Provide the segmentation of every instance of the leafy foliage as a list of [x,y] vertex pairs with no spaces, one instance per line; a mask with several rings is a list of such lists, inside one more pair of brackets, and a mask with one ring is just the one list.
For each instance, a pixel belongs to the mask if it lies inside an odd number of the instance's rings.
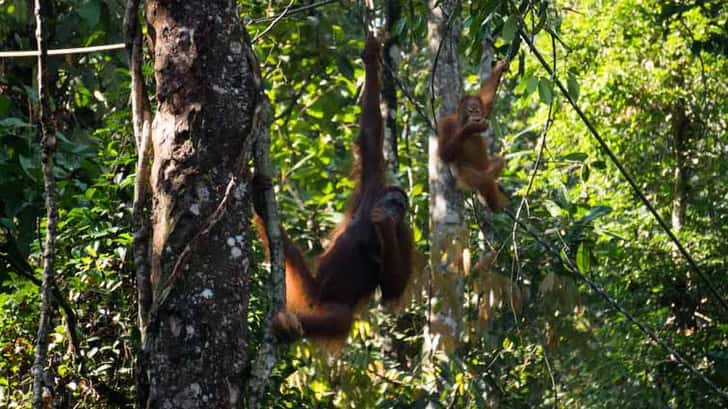
[[[715,393],[582,283],[564,258],[572,259],[579,269],[676,349],[720,388],[728,388],[727,316],[631,191],[616,167],[601,150],[535,58],[523,45],[506,78],[491,125],[508,161],[501,183],[515,209],[527,198],[519,218],[539,235],[538,239],[516,227],[505,213],[486,219],[476,197],[468,197],[472,258],[495,251],[493,267],[467,275],[464,305],[467,321],[458,352],[429,366],[422,355],[423,329],[428,312],[421,297],[432,295],[423,261],[419,263],[418,289],[400,311],[365,305],[345,347],[332,357],[306,341],[285,348],[270,380],[266,398],[269,407],[635,407],[717,408],[721,402]],[[725,275],[728,250],[727,124],[728,6],[722,1],[681,2],[669,0],[533,1],[521,22],[517,1],[462,2],[461,61],[466,90],[476,90],[483,37],[492,36],[497,57],[504,57],[519,27],[529,33],[556,73],[660,213],[673,221],[678,236],[722,294],[727,294]],[[129,76],[123,51],[50,58],[56,76],[50,84],[60,142],[56,167],[60,204],[58,287],[74,313],[61,312],[51,339],[50,366],[59,407],[123,406],[114,390],[129,399],[134,393],[133,358],[139,343],[130,247],[130,209],[136,160],[127,95]],[[325,247],[327,231],[340,219],[353,183],[348,176],[363,73],[359,58],[364,32],[362,8],[344,0],[293,11],[266,30],[288,1],[239,0],[276,115],[271,131],[281,215],[289,234],[312,256]],[[43,204],[33,58],[3,60],[0,71],[0,295],[0,407],[27,407],[38,301]],[[401,19],[394,26],[400,42],[398,77],[399,181],[411,197],[411,219],[421,261],[429,248],[427,178],[428,138],[432,137],[429,84],[432,67],[427,49],[427,6],[421,2],[404,2]],[[121,42],[122,3],[97,0],[56,0],[53,5],[51,48]],[[32,11],[25,1],[0,1],[0,49],[34,49]],[[250,288],[250,346],[256,348],[267,303],[265,292],[267,273],[259,250]],[[549,252],[540,239],[561,251],[560,258]],[[144,69],[151,82],[150,63]]]

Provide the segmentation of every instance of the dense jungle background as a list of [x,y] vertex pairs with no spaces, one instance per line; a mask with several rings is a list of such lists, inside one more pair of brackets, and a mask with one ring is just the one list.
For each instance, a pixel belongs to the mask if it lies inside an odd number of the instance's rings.
[[[263,407],[716,408],[726,404],[717,389],[728,390],[728,174],[728,3],[718,0],[543,0],[529,2],[527,13],[519,14],[520,2],[488,0],[459,2],[459,63],[466,93],[478,90],[484,41],[496,60],[505,58],[521,25],[556,75],[551,75],[523,42],[501,84],[491,123],[493,145],[508,161],[499,185],[532,234],[519,227],[507,213],[488,214],[473,193],[465,198],[472,259],[493,252],[498,255],[488,271],[473,271],[464,278],[462,330],[458,347],[434,360],[423,352],[423,332],[430,313],[426,299],[438,295],[431,284],[428,257],[431,245],[428,187],[428,147],[437,100],[431,97],[432,56],[428,51],[428,2],[377,0],[374,21],[396,41],[394,65],[383,69],[395,79],[388,91],[396,96],[396,160],[392,174],[409,195],[416,248],[417,281],[399,309],[382,308],[376,301],[364,306],[344,348],[331,357],[306,340],[282,347],[266,389]],[[47,85],[59,139],[55,168],[59,216],[56,273],[56,317],[50,338],[49,367],[55,408],[125,407],[135,395],[134,359],[139,345],[131,221],[136,156],[129,101],[130,76],[126,51],[120,50],[49,57],[51,80]],[[363,79],[364,3],[357,1],[237,1],[275,113],[270,136],[281,221],[293,239],[310,255],[322,252],[330,228],[340,219],[353,185],[349,175]],[[39,312],[45,214],[34,57],[0,58],[0,407],[30,408],[33,357]],[[123,43],[124,2],[117,0],[54,0],[46,25],[51,49]],[[35,23],[31,1],[0,0],[0,51],[33,50]],[[698,265],[699,272],[688,263],[555,84],[558,78]],[[258,242],[250,282],[248,347],[256,350],[267,305],[267,263]],[[153,91],[153,67],[147,58],[143,73]],[[397,4],[395,18],[384,24],[392,2]],[[598,286],[598,292],[582,279],[581,273]]]

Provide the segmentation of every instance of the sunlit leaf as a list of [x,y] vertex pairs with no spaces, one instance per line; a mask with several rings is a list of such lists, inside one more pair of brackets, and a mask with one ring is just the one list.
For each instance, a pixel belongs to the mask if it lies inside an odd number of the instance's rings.
[[587,154],[582,152],[573,152],[564,156],[563,159],[569,161],[573,161],[582,162],[589,157],[588,156]]
[[553,98],[552,87],[552,83],[549,79],[545,78],[540,78],[538,84],[539,97],[542,103],[549,104],[552,102]]
[[576,264],[579,269],[582,273],[586,273],[590,271],[591,265],[590,247],[584,242],[581,242],[577,250],[576,260]]
[[567,89],[570,96],[576,101],[578,100],[580,91],[578,81],[577,83],[576,77],[574,73],[570,72],[568,76],[567,83]]
[[598,218],[606,215],[612,212],[612,208],[608,206],[596,206],[589,211],[585,216],[578,221],[579,223],[584,224],[589,224],[594,220]]

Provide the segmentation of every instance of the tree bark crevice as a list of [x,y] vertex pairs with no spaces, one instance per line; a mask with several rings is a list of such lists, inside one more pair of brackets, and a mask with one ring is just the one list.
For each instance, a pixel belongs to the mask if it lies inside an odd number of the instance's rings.
[[259,101],[260,83],[255,77],[256,68],[250,58],[250,40],[241,25],[236,5],[228,1],[155,1],[147,1],[146,16],[153,41],[154,69],[158,107],[151,128],[153,155],[150,179],[152,196],[150,281],[152,297],[143,352],[149,389],[146,407],[197,407],[238,408],[243,406],[245,377],[250,373],[246,339],[247,331],[248,277],[250,242],[250,197],[247,164],[251,157],[254,139],[253,116]]

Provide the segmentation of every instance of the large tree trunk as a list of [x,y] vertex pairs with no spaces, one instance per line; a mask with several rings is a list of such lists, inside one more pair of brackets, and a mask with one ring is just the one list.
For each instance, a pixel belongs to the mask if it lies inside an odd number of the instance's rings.
[[151,184],[153,193],[151,279],[153,297],[143,357],[150,386],[147,405],[151,408],[242,408],[245,376],[247,372],[246,329],[248,274],[250,241],[249,224],[250,208],[246,164],[251,155],[253,119],[260,84],[255,81],[249,38],[242,28],[236,2],[219,0],[153,0],[147,2],[146,14],[154,47],[154,66],[158,107],[152,127],[153,157]]
[[[429,178],[431,234],[431,266],[432,272],[430,304],[425,347],[425,352],[451,352],[457,344],[462,322],[464,256],[467,256],[468,230],[464,220],[463,194],[455,189],[455,182],[451,173],[447,166],[439,160],[437,137],[434,133],[429,140]],[[457,53],[461,21],[458,14],[458,2],[454,0],[430,0],[430,12],[428,24],[429,50],[433,61],[434,89],[434,98],[442,100],[436,116],[442,117],[455,111],[460,97],[462,86]]]

